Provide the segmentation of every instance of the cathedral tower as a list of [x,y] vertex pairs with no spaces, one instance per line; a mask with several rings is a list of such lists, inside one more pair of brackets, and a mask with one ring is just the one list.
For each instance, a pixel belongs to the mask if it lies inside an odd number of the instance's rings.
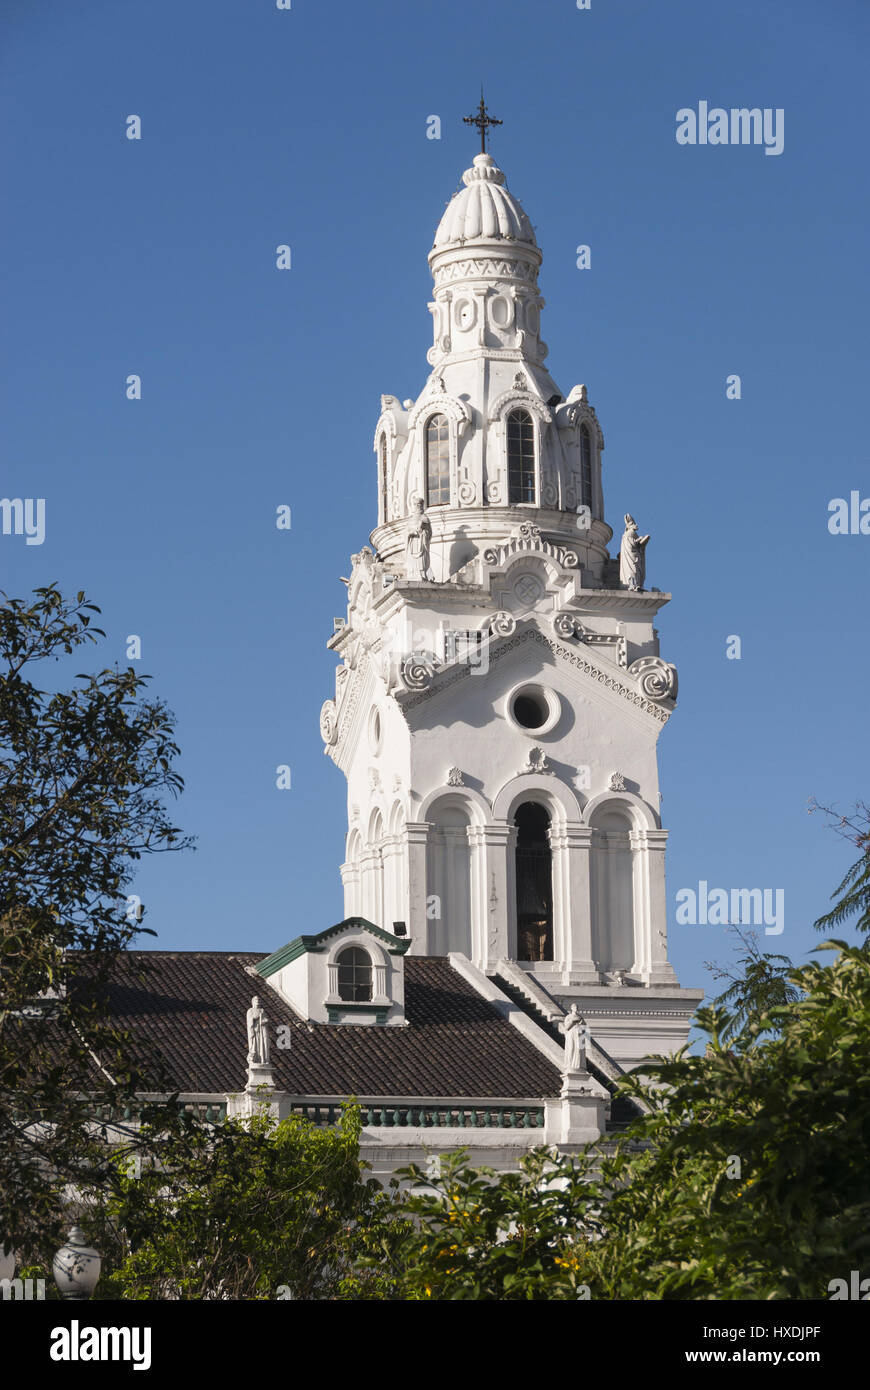
[[644,587],[644,545],[629,517],[619,556],[611,559],[602,485],[603,434],[583,384],[563,395],[545,365],[538,272],[542,258],[529,220],[489,153],[477,154],[440,221],[429,258],[434,283],[429,376],[415,401],[384,395],[374,436],[378,521],[369,546],[353,556],[346,619],[337,619],[330,647],[340,659],[334,695],[320,712],[325,749],[348,778],[348,834],[343,876],[346,913],[410,938],[410,954],[462,953],[484,974],[509,971],[563,1001],[577,1001],[614,1055],[630,1062],[651,1051],[668,1050],[685,1040],[688,1005],[668,960],[664,860],[667,832],[661,827],[656,743],[676,703],[676,669],[660,657],[655,617],[670,595]]

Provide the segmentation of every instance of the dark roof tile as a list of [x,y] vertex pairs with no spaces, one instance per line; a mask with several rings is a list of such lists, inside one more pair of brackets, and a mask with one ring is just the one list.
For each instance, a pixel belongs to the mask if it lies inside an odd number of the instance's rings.
[[[246,1076],[246,1012],[253,994],[259,994],[271,1023],[272,1058],[277,1086],[293,1094],[336,1096],[526,1098],[558,1095],[561,1082],[558,1070],[442,957],[405,957],[406,1026],[309,1024],[299,1020],[265,980],[250,973],[264,953],[172,952],[130,952],[124,958],[111,989],[112,1018],[135,1038],[156,1049],[176,1087],[182,1092],[225,1093],[242,1089]],[[288,1051],[275,1046],[275,1028],[282,1023],[290,1026],[292,1043]]]

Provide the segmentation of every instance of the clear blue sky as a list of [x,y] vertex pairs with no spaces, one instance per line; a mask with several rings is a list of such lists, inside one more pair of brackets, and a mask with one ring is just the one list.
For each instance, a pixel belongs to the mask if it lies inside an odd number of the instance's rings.
[[[870,12],[863,0],[740,0],[725,6],[686,0],[598,0],[584,13],[570,0],[359,3],[295,0],[287,13],[268,0],[6,0],[2,18],[4,372],[0,496],[46,497],[45,544],[0,535],[0,588],[17,595],[50,580],[87,592],[104,610],[104,664],[124,661],[127,634],[142,636],[144,669],[176,713],[187,788],[176,815],[199,849],[147,864],[137,882],[162,948],[269,949],[339,919],[346,789],[318,740],[318,707],[332,691],[331,616],[343,613],[349,554],[366,542],[377,511],[372,437],[381,392],[416,397],[428,373],[430,283],[426,258],[437,221],[476,145],[460,118],[477,104],[481,79],[500,127],[491,147],[538,230],[550,369],[563,391],[585,381],[605,431],[605,501],[612,526],[628,508],[651,534],[647,581],[675,595],[659,619],[663,654],[680,667],[680,704],[660,743],[671,923],[677,889],[698,884],[785,889],[786,930],[765,944],[799,958],[817,941],[810,925],[855,853],[805,810],[808,796],[847,807],[867,790],[868,588],[870,536],[830,536],[828,499],[870,492],[867,433],[867,67]],[[699,103],[785,109],[784,153],[767,157],[760,147],[679,147],[676,110]],[[729,956],[723,928],[672,926],[672,956],[684,984],[707,984],[703,960]],[[128,373],[142,375],[142,401],[124,398]],[[292,506],[292,532],[274,528],[278,504]],[[292,271],[274,268],[279,243],[292,245]],[[742,400],[725,400],[727,374],[742,376]],[[275,789],[275,767],[292,766],[292,791]],[[142,141],[125,139],[127,115],[142,117]],[[577,244],[592,246],[592,269],[575,269]],[[725,659],[728,635],[742,637],[742,660]],[[441,115],[442,140],[426,139],[428,115]]]

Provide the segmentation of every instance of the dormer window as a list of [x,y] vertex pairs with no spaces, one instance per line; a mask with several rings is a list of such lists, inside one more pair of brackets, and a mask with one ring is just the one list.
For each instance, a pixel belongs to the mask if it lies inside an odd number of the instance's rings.
[[508,414],[507,422],[508,503],[512,505],[525,503],[535,505],[536,499],[534,427],[531,415],[525,409],[515,409]]
[[371,957],[363,948],[352,946],[341,951],[337,957],[338,971],[338,991],[340,999],[345,1002],[359,1003],[371,1001],[373,996],[373,973]]
[[443,414],[437,414],[430,417],[425,427],[426,479],[427,506],[449,505],[450,498],[449,434],[447,417]]
[[584,423],[579,430],[580,450],[581,485],[581,502],[591,508],[592,504],[592,448],[590,434],[588,428]]

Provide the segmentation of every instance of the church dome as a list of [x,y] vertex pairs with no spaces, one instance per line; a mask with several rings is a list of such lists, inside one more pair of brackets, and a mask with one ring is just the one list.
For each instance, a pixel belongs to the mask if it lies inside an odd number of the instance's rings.
[[534,233],[525,211],[505,186],[505,176],[489,154],[477,154],[472,167],[462,174],[464,187],[451,200],[436,230],[433,250],[441,250],[453,245],[478,240],[507,239],[536,246]]

